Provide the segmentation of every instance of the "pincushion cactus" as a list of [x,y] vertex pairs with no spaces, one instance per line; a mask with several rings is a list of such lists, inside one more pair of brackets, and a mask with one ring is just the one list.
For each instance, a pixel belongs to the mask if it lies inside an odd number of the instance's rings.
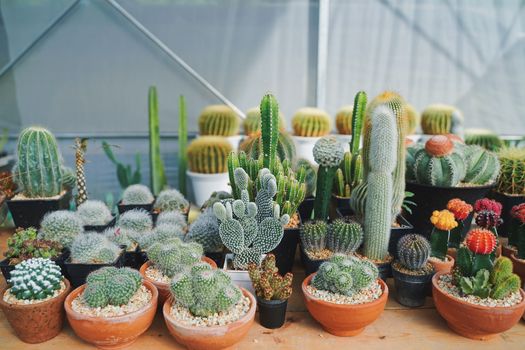
[[500,167],[498,158],[495,154],[486,150],[479,146],[468,146],[465,150],[465,156],[467,167],[465,176],[463,180],[466,183],[477,185],[493,184],[499,173],[499,169]]
[[133,209],[126,212],[120,215],[118,222],[119,227],[124,230],[129,231],[135,233],[140,233],[148,231],[151,231],[153,227],[153,223],[151,215],[146,211],[142,209]]
[[436,135],[439,134],[455,134],[463,138],[464,130],[463,125],[464,119],[462,114],[459,110],[452,106],[440,104],[436,104],[426,107],[421,116],[421,126],[424,134]]
[[327,135],[330,131],[331,127],[330,122],[330,116],[324,111],[320,109],[311,107],[307,107],[297,110],[292,119],[292,127],[295,135],[305,137],[319,137]]
[[167,241],[155,243],[148,249],[147,254],[154,267],[161,271],[165,275],[171,278],[178,273],[183,272],[190,266],[199,262],[203,254],[202,246],[194,243],[183,243],[179,238],[174,238]]
[[498,157],[500,164],[500,172],[497,184],[497,191],[501,193],[516,195],[525,195],[525,148],[503,148],[498,152]]
[[363,240],[363,231],[362,227],[359,223],[348,218],[340,218],[333,221],[328,227],[327,244],[328,249],[335,253],[350,254],[354,253],[360,246]]
[[268,254],[261,263],[260,267],[253,263],[248,264],[248,270],[249,276],[257,296],[265,300],[286,300],[292,295],[292,282],[293,276],[291,273],[287,273],[283,276],[279,275],[276,265],[275,255],[271,254]]
[[230,142],[226,138],[217,136],[203,136],[193,140],[188,147],[187,153],[188,157],[188,164],[189,170],[196,173],[211,174],[223,173],[227,172],[227,158],[232,149]]
[[106,229],[101,233],[109,240],[119,246],[124,246],[128,250],[135,248],[135,243],[136,237],[131,233],[118,227],[110,227]]
[[82,295],[83,299],[89,307],[96,308],[101,308],[108,305],[119,306],[128,304],[132,297],[139,289],[142,284],[142,277],[139,272],[130,268],[124,268],[104,267],[89,274],[86,279],[86,287]]
[[182,229],[186,229],[187,225],[187,218],[181,212],[177,211],[164,211],[159,214],[156,222],[157,226],[160,225],[166,224],[174,226],[176,226]]
[[213,208],[208,208],[190,225],[188,233],[185,237],[185,241],[193,241],[202,245],[205,252],[209,253],[221,251],[223,246],[219,233],[219,223],[213,212]]
[[124,191],[122,195],[122,205],[141,205],[153,203],[154,197],[152,193],[148,187],[144,185],[140,184],[135,184],[127,187]]
[[468,145],[476,145],[480,146],[489,151],[498,151],[503,145],[503,141],[499,137],[499,136],[492,131],[487,129],[467,129],[465,135],[465,143]]
[[301,227],[300,235],[301,243],[303,247],[306,251],[313,252],[317,252],[321,251],[326,248],[327,242],[328,229],[328,225],[325,220],[317,220],[304,223]]
[[39,300],[47,298],[53,295],[56,290],[60,290],[63,278],[60,269],[52,260],[40,258],[33,258],[22,262],[16,265],[13,271],[11,271],[11,278],[6,282],[11,286],[10,291],[18,300]]
[[171,211],[180,211],[186,214],[189,210],[189,202],[178,190],[174,189],[166,189],[159,193],[153,207],[156,212]]
[[410,270],[418,270],[424,268],[430,256],[431,251],[431,247],[427,239],[420,235],[416,234],[409,234],[400,238],[397,245],[397,254],[399,262],[402,266]]
[[237,135],[239,131],[239,119],[233,110],[229,107],[225,105],[210,105],[203,109],[199,117],[198,123],[199,125],[199,131],[200,135],[210,135],[225,136],[225,137]]
[[115,262],[122,250],[114,243],[109,240],[106,236],[93,232],[87,232],[76,237],[71,244],[71,259],[74,263],[91,264],[109,264]]
[[496,230],[498,226],[500,226],[503,222],[503,221],[500,216],[496,213],[492,211],[483,210],[481,211],[476,213],[476,216],[475,221],[477,226],[487,229],[493,230],[493,232],[497,234]]
[[76,213],[65,210],[60,210],[53,212],[47,213],[42,220],[38,238],[58,242],[65,247],[69,247],[75,237],[84,232],[82,221]]
[[82,221],[84,225],[105,225],[109,223],[113,218],[111,212],[104,202],[97,200],[88,200],[83,203],[77,208],[77,214]]

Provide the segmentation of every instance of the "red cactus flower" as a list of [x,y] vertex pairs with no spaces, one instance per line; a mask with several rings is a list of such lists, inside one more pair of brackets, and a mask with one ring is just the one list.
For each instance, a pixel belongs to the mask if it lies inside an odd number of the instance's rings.
[[502,208],[502,204],[494,200],[488,199],[489,198],[484,198],[476,201],[474,207],[474,211],[479,212],[483,210],[492,211],[496,213],[497,215],[501,215]]
[[516,219],[520,221],[521,223],[525,224],[525,203],[521,203],[521,204],[513,206],[511,210],[511,216]]
[[468,234],[466,238],[466,245],[469,250],[476,254],[489,254],[493,251],[496,246],[496,238],[494,234],[490,231],[485,229],[472,229]]
[[448,201],[447,205],[447,209],[453,213],[455,217],[456,220],[461,221],[465,220],[469,215],[472,212],[473,208],[471,205],[462,200],[458,198],[455,198]]
[[478,212],[476,216],[475,221],[477,225],[483,228],[488,229],[500,226],[503,222],[503,221],[500,216],[496,213],[492,211],[485,210],[481,210],[483,211]]

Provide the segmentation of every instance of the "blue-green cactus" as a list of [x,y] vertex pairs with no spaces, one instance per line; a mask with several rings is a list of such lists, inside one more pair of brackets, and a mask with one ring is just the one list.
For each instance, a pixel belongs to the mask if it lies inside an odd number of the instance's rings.
[[82,221],[84,225],[106,225],[114,218],[110,210],[105,203],[99,200],[88,200],[78,206],[77,210],[77,214]]
[[82,221],[76,213],[65,210],[60,210],[53,212],[47,213],[42,220],[38,238],[41,239],[54,241],[59,243],[65,247],[69,247],[75,237],[84,232]]
[[497,155],[479,146],[473,145],[465,147],[464,153],[467,166],[466,173],[463,182],[476,185],[482,185],[491,184],[495,182],[499,174],[500,164]]
[[174,189],[166,189],[159,193],[156,200],[154,204],[154,210],[158,212],[169,211],[180,211],[186,213],[189,211],[189,202],[178,190]]
[[149,204],[153,203],[154,197],[152,193],[148,187],[144,185],[140,184],[135,184],[127,187],[124,191],[122,195],[122,204],[127,205],[140,205]]
[[121,249],[116,244],[112,242],[104,235],[94,232],[87,232],[76,237],[71,245],[71,259],[73,263],[94,264],[109,264],[115,262],[121,253]]
[[61,288],[61,283],[63,279],[60,268],[52,261],[48,259],[38,258],[33,258],[18,263],[11,272],[11,277],[7,282],[11,287],[10,291],[18,300],[41,300],[52,296],[55,292]]

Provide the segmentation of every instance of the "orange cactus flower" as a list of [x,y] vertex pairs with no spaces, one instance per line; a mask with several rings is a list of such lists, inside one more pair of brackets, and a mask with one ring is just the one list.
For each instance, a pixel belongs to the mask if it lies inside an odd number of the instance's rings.
[[495,235],[489,230],[483,229],[472,229],[468,234],[465,241],[467,248],[471,251],[476,254],[488,254],[493,251],[497,244]]
[[469,204],[462,200],[458,198],[455,198],[450,200],[447,204],[447,209],[453,213],[456,220],[462,221],[466,219],[473,210],[473,207]]

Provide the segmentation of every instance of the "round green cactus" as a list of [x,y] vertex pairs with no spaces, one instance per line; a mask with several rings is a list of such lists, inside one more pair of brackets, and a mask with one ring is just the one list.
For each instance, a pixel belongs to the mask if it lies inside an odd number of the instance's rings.
[[209,105],[202,111],[198,121],[200,135],[232,136],[239,134],[239,119],[233,110],[229,107],[225,105]]
[[57,242],[65,247],[69,247],[75,237],[84,232],[82,221],[76,213],[65,210],[60,210],[53,212],[47,213],[42,220],[38,238]]
[[344,156],[344,150],[340,142],[333,136],[328,136],[322,138],[317,141],[313,149],[313,153],[315,161],[321,166],[326,167],[337,167],[341,162]]
[[405,268],[412,270],[417,270],[422,268],[426,265],[427,261],[430,256],[431,248],[427,239],[421,235],[415,234],[409,234],[400,238],[397,245],[397,253],[399,261]]
[[327,244],[328,249],[336,253],[351,254],[355,252],[360,246],[363,240],[363,231],[362,227],[359,223],[348,218],[340,218],[333,221],[328,227]]
[[324,111],[320,109],[311,107],[306,107],[298,110],[294,115],[292,119],[292,127],[295,135],[305,137],[319,137],[327,135],[330,131],[331,127],[330,122],[330,116]]
[[123,274],[119,275],[112,276],[111,280],[111,284],[106,292],[108,297],[108,302],[113,305],[124,305],[128,303],[130,299],[135,293],[137,289],[135,281],[129,276]]
[[188,157],[188,164],[189,170],[196,173],[211,174],[225,173],[228,171],[227,166],[227,158],[232,150],[232,147],[230,143],[226,138],[218,136],[203,136],[193,140],[190,144],[187,151]]
[[147,252],[148,257],[155,267],[168,277],[172,277],[178,273],[185,271],[190,266],[199,262],[203,254],[202,246],[191,243],[184,243],[179,239],[172,239],[170,240],[153,244]]
[[131,299],[139,289],[142,284],[142,277],[139,272],[129,268],[124,268],[104,267],[88,275],[86,279],[86,287],[82,295],[83,299],[89,307],[96,308],[104,307],[108,305],[119,306],[128,304]]
[[525,195],[525,148],[503,148],[498,154],[500,165],[500,175],[497,184],[497,191],[501,193],[516,195]]
[[[255,107],[251,108],[246,112],[246,117],[243,121],[243,127],[245,135],[250,137],[258,134],[261,130],[261,119],[260,106]],[[284,117],[281,111],[279,111],[279,130],[284,131],[285,129]]]
[[105,236],[95,232],[86,232],[86,233],[76,236],[71,245],[71,259],[74,263],[93,264],[107,264],[112,263],[117,259],[121,252],[121,249],[116,244],[112,242]]
[[180,227],[181,229],[185,229],[187,226],[187,218],[181,212],[177,211],[164,211],[159,214],[156,223],[158,225],[167,224]]
[[339,134],[350,135],[352,132],[352,121],[353,109],[353,105],[347,105],[340,108],[336,114],[336,128]]
[[188,233],[185,238],[186,241],[193,241],[201,244],[205,252],[217,252],[223,250],[223,245],[219,233],[219,224],[217,219],[213,212],[213,208],[208,208],[190,225]]
[[497,155],[479,146],[474,145],[466,147],[464,152],[467,165],[466,175],[463,180],[466,183],[478,185],[492,184],[498,177],[500,166]]
[[491,130],[485,129],[467,129],[465,135],[465,143],[468,145],[477,145],[482,147],[489,151],[497,151],[503,146],[503,142],[496,133]]
[[314,221],[309,221],[302,225],[300,233],[300,237],[303,248],[307,251],[314,252],[320,251],[326,248],[327,239],[328,231],[328,224],[323,220],[318,220]]
[[34,258],[23,261],[15,266],[11,273],[11,277],[7,282],[11,287],[10,291],[18,300],[39,300],[44,299],[53,295],[55,291],[61,288],[61,282],[63,279],[60,268],[52,261],[48,259],[38,258]]
[[405,106],[405,110],[407,117],[408,124],[407,135],[414,134],[420,122],[421,117],[415,108],[415,107],[408,103],[406,103]]
[[78,206],[77,210],[77,214],[82,221],[84,225],[105,225],[113,219],[113,215],[105,203],[99,200],[88,200]]
[[[276,154],[281,161],[286,159],[292,162],[295,160],[296,154],[296,149],[293,140],[289,134],[283,131],[279,131],[276,150]],[[244,139],[239,146],[239,150],[245,152],[249,159],[257,159],[262,156],[263,150],[262,135],[256,134],[251,136]]]
[[462,114],[459,110],[452,106],[440,104],[435,104],[426,107],[421,116],[421,126],[424,134],[436,135],[441,134],[455,134],[463,138],[463,126],[464,119]]
[[83,294],[83,299],[87,305],[93,308],[101,308],[107,306],[109,302],[109,298],[106,292],[104,283],[98,282],[92,282],[87,284]]
[[178,190],[174,189],[167,189],[160,192],[154,204],[154,210],[158,212],[169,211],[180,211],[185,213],[189,211],[189,202]]
[[127,205],[141,205],[153,203],[154,197],[152,193],[148,187],[144,185],[140,184],[135,184],[127,187],[124,191],[122,195],[122,204]]
[[121,229],[135,233],[141,233],[151,231],[153,227],[153,223],[151,215],[146,211],[142,209],[134,209],[125,212],[119,216],[118,224]]

